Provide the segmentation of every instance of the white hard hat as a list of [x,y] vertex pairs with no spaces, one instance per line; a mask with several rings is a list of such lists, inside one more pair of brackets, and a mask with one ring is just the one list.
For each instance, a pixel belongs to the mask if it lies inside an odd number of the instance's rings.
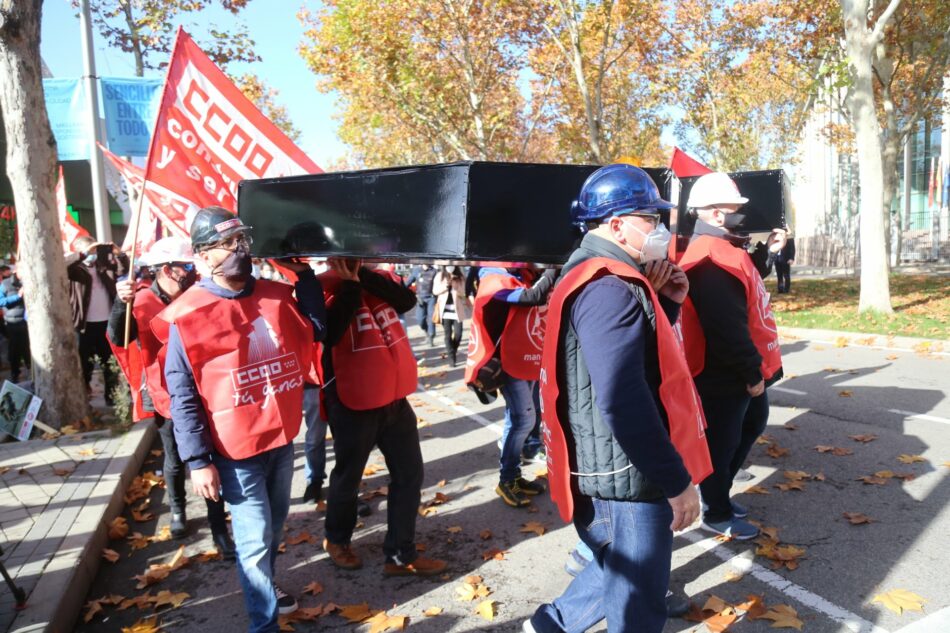
[[140,264],[152,267],[174,262],[189,263],[194,261],[194,257],[190,241],[176,237],[165,237],[155,242],[143,256],[139,260]]
[[694,183],[690,191],[687,207],[694,208],[701,208],[721,204],[736,204],[741,205],[747,203],[748,199],[741,195],[735,183],[727,174],[720,172],[713,172],[699,177]]

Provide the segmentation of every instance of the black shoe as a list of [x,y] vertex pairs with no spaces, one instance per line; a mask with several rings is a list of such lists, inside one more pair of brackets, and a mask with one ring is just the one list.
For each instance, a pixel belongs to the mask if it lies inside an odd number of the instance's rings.
[[522,477],[518,477],[513,483],[519,491],[528,496],[534,496],[543,493],[546,489],[543,483],[537,479],[530,481]]
[[452,367],[456,367],[457,365],[457,352],[454,351],[449,354],[451,368]]
[[366,517],[372,515],[372,509],[369,504],[362,500],[358,500],[357,505],[357,512],[358,516],[362,517]]
[[690,603],[689,599],[684,595],[680,595],[668,589],[665,599],[667,614],[668,618],[680,617],[686,614],[689,609]]
[[232,561],[236,560],[236,548],[234,542],[226,530],[224,532],[218,533],[213,532],[212,537],[214,543],[217,550],[225,561]]
[[434,337],[432,336],[428,336],[427,339],[428,345],[429,347],[433,347],[435,346],[434,341]]
[[278,585],[273,584],[277,597],[278,611],[280,615],[287,615],[293,613],[298,610],[298,604],[294,597],[286,593]]
[[307,485],[302,498],[302,503],[309,503],[307,502],[319,503],[322,499],[322,483],[320,482],[314,481],[307,484]]
[[185,512],[173,512],[171,516],[170,527],[170,532],[173,539],[181,539],[185,537],[188,531],[187,526],[187,520]]

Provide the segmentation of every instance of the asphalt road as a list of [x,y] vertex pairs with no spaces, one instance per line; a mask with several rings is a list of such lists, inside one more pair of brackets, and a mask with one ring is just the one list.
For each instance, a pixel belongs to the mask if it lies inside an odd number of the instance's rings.
[[[797,569],[772,569],[770,559],[755,555],[755,543],[719,543],[696,529],[675,537],[672,585],[686,592],[700,608],[713,595],[735,605],[756,594],[768,605],[786,604],[796,610],[807,632],[941,633],[950,630],[950,542],[950,467],[941,465],[950,461],[950,356],[852,347],[790,339],[782,347],[787,378],[770,391],[772,411],[767,434],[780,457],[770,457],[766,443],[753,448],[749,469],[756,479],[735,486],[754,519],[777,529],[780,542],[805,549]],[[418,520],[418,540],[429,554],[449,560],[447,576],[429,580],[383,578],[381,545],[385,529],[385,497],[372,499],[373,513],[355,533],[354,544],[367,563],[360,572],[335,570],[317,544],[290,544],[278,560],[278,580],[286,590],[297,595],[312,580],[323,585],[320,595],[299,598],[303,607],[360,604],[410,618],[408,629],[420,631],[517,631],[540,602],[555,598],[570,581],[562,567],[577,535],[561,521],[548,496],[539,497],[532,512],[508,508],[494,495],[502,405],[482,406],[461,386],[461,368],[447,369],[437,350],[422,347],[413,327],[414,341],[423,356],[419,392],[410,398],[417,412],[426,467],[423,503],[442,493],[448,500]],[[209,633],[246,630],[243,602],[233,566],[219,561],[193,562],[149,589],[188,593],[190,597],[179,609],[162,609],[157,616],[165,631]],[[169,561],[180,543],[191,556],[211,547],[201,502],[192,498],[188,509],[194,534],[182,542],[157,542],[133,553],[126,542],[114,542],[120,561],[104,564],[89,593],[90,600],[107,594],[138,595],[133,577],[155,564]],[[457,588],[471,574],[480,575],[498,611],[491,623],[474,612],[477,603],[457,600]],[[153,611],[108,607],[89,624],[76,623],[78,632],[118,631]],[[926,598],[923,612],[892,613],[872,600],[875,594],[903,588]],[[288,539],[306,532],[321,541],[323,513],[295,502],[288,523]],[[366,630],[335,614],[293,624],[294,630]],[[812,476],[802,481],[804,490],[782,491],[774,486],[787,482],[784,471],[802,471]],[[742,619],[729,630],[753,633],[771,630],[771,621]],[[141,524],[129,519],[132,530],[152,535],[169,520],[165,510],[154,520]],[[857,479],[886,469],[914,479],[887,478],[884,485],[865,484]],[[703,625],[676,618],[667,624],[666,633],[706,629]],[[367,491],[387,484],[386,469],[365,478]],[[875,521],[854,526],[842,517],[845,512],[862,513]],[[544,536],[519,531],[529,521],[545,526]],[[848,456],[816,451],[818,445],[850,449]],[[293,495],[297,501],[305,485],[301,471],[295,477]],[[897,460],[899,455],[921,455],[925,461],[906,464]],[[159,488],[154,489],[152,509],[164,509]],[[297,470],[302,471],[302,434],[297,443]],[[849,435],[875,435],[877,439],[863,444]],[[770,494],[741,493],[756,484]],[[439,606],[441,614],[427,618],[422,611]],[[505,551],[502,559],[486,557],[492,549]],[[156,457],[145,470],[161,467]],[[383,463],[376,452],[369,463]]]

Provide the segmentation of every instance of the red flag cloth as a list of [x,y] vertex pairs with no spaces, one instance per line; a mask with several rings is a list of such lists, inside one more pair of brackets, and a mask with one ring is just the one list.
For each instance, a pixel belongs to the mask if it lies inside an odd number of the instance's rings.
[[[159,223],[166,228],[171,235],[188,238],[190,220],[198,208],[196,204],[171,192],[164,190],[153,183],[145,181],[144,170],[115,155],[100,145],[104,155],[117,169],[125,181],[133,214],[140,213],[140,225],[137,232],[136,254],[145,253],[156,239]],[[134,219],[122,245],[122,251],[131,251],[133,245]],[[145,197],[140,204],[139,200],[145,187]]]
[[56,196],[57,206],[61,227],[61,233],[64,253],[72,250],[72,245],[75,239],[84,236],[89,236],[89,232],[83,227],[76,222],[68,211],[63,172],[62,166],[60,164],[58,174],[58,179],[56,187]]
[[933,207],[936,185],[936,159],[932,156],[928,183],[928,207]]
[[673,153],[670,162],[670,168],[678,178],[683,178],[704,175],[713,171],[700,162],[688,155],[677,147],[674,147]]
[[238,182],[242,180],[323,172],[279,128],[257,109],[231,81],[199,48],[185,31],[179,28],[168,72],[146,168],[146,180],[201,206],[217,205],[235,212]]

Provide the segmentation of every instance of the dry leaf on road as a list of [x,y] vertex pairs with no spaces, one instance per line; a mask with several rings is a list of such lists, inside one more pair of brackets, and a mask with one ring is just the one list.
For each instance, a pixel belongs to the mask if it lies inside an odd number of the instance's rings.
[[442,607],[433,606],[423,611],[423,615],[427,617],[432,617],[440,615],[443,611]]
[[487,540],[492,539],[493,535],[490,529],[484,529],[479,533],[479,537],[483,540]]
[[855,441],[863,443],[868,443],[877,439],[879,437],[874,434],[861,434],[859,435],[849,435],[849,438]]
[[790,482],[776,484],[773,486],[783,491],[788,491],[793,490],[804,491],[804,483],[800,481],[788,481]]
[[339,608],[339,615],[344,618],[353,623],[359,623],[369,619],[380,612],[371,610],[366,602],[353,605],[344,605]]
[[546,530],[545,526],[540,523],[535,521],[531,521],[522,525],[522,526],[519,530],[520,533],[534,533],[538,536],[543,536]]
[[800,481],[811,478],[810,474],[804,471],[790,471],[786,470],[783,474],[785,478],[791,481]]
[[400,615],[389,615],[384,612],[380,612],[364,622],[370,625],[370,629],[369,633],[381,633],[391,630],[396,630],[400,631],[404,630],[409,620],[408,616]]
[[112,563],[114,563],[118,560],[120,556],[118,553],[111,549],[105,548],[102,553],[102,558]]
[[779,458],[787,455],[790,453],[790,449],[780,447],[776,444],[770,444],[766,450],[767,455],[774,458]]
[[820,453],[830,453],[836,456],[843,456],[852,455],[853,451],[850,449],[826,445],[819,445],[814,448]]
[[109,525],[108,535],[110,539],[117,540],[126,537],[129,531],[129,527],[127,521],[124,517],[116,517]]
[[157,616],[152,616],[152,617],[139,620],[130,627],[122,627],[122,633],[158,633],[162,630],[160,626],[156,624],[157,620]]
[[867,516],[862,513],[850,512],[844,512],[843,515],[845,519],[849,521],[853,525],[868,524],[875,521],[875,520]]
[[313,595],[317,595],[323,591],[323,587],[322,584],[316,581],[312,581],[303,588],[303,593]]
[[495,601],[487,600],[482,602],[476,607],[475,612],[476,613],[486,620],[492,621],[497,613]]
[[897,460],[903,463],[908,464],[923,462],[928,461],[923,456],[919,455],[900,454],[897,458]]
[[743,493],[748,494],[754,494],[767,495],[771,494],[769,490],[759,485],[755,485],[750,487],[743,491]]
[[900,615],[906,610],[911,611],[923,611],[923,603],[929,601],[912,592],[902,589],[895,589],[888,592],[876,595],[872,600],[872,603],[879,602],[892,611]]

